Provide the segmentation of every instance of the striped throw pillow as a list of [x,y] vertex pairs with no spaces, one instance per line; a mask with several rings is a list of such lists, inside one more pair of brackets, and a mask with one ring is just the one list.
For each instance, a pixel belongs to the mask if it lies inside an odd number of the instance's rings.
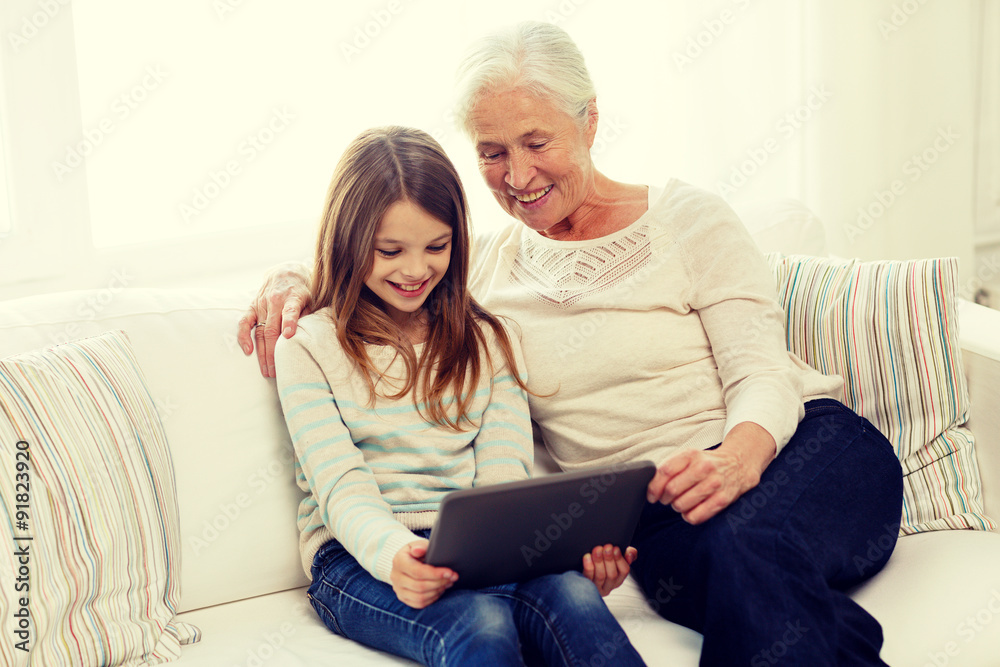
[[6,581],[0,599],[3,639],[0,643],[0,664],[55,667],[158,664],[178,658],[181,644],[198,640],[198,628],[173,621],[179,598],[179,534],[172,462],[158,415],[125,333],[118,331],[0,360],[0,496],[4,537],[0,570],[14,572],[17,586]]
[[943,529],[993,529],[996,525],[983,512],[980,476],[972,433],[964,426],[969,414],[969,399],[958,340],[957,296],[958,262],[956,258],[873,262],[772,254],[767,257],[775,274],[779,299],[785,310],[788,349],[822,373],[841,375],[845,380],[845,404],[875,424],[892,443],[904,469],[904,495],[901,534]]

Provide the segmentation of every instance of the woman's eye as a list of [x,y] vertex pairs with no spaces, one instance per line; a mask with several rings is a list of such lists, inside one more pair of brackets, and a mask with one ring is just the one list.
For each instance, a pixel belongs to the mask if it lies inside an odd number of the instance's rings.
[[546,144],[547,143],[543,142],[541,143],[529,144],[529,148],[533,149],[537,149],[544,148]]
[[396,256],[401,252],[398,250],[391,250],[393,251],[387,250],[377,249],[377,252],[384,257],[391,258]]
[[483,153],[481,156],[484,160],[491,161],[496,159],[500,157],[499,151],[494,153]]

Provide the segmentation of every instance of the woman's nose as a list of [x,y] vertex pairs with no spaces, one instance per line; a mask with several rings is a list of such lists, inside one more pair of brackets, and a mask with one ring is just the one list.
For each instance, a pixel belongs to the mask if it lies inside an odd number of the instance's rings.
[[506,183],[515,189],[522,189],[527,186],[534,174],[534,169],[529,156],[519,151],[511,153],[508,159],[507,172],[505,179]]

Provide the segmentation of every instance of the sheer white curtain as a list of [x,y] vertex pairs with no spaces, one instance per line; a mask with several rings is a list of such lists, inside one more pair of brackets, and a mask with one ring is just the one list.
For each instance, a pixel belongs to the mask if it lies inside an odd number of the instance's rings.
[[[35,0],[6,0],[0,14],[0,34],[7,35],[2,55],[14,232],[0,243],[0,298],[70,287],[102,287],[124,274],[131,286],[213,281],[221,273],[239,271],[254,276],[271,263],[310,255],[315,222],[330,173],[346,142],[367,126],[392,123],[420,126],[440,139],[463,173],[477,227],[487,230],[505,219],[480,181],[468,142],[451,126],[450,97],[455,65],[468,42],[498,26],[527,18],[561,24],[581,46],[597,85],[601,124],[594,153],[598,167],[615,179],[656,184],[672,175],[719,192],[737,207],[758,200],[799,197],[829,223],[832,247],[841,254],[875,257],[955,254],[969,259],[972,251],[972,58],[973,0],[923,4],[914,0],[849,0],[832,4],[801,0],[510,0],[499,5],[448,0],[368,0],[346,4],[314,0],[178,0],[168,3],[98,0],[62,5],[49,17]],[[907,156],[930,148],[948,126],[960,137],[861,234],[851,232],[858,211],[906,176]],[[893,19],[894,8],[913,4],[917,11]]]

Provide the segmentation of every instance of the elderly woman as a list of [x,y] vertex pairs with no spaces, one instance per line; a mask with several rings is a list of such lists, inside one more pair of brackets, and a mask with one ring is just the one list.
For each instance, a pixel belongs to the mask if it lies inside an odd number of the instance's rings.
[[[734,212],[717,197],[674,179],[660,186],[614,182],[595,168],[590,155],[598,124],[596,95],[580,52],[565,32],[549,24],[525,23],[479,42],[459,68],[460,122],[475,146],[482,177],[501,207],[517,221],[479,244],[470,287],[484,306],[519,323],[532,397],[530,409],[555,460],[565,470],[647,458],[659,463],[633,543],[639,550],[631,571],[650,598],[663,599],[663,581],[671,584],[669,603],[657,605],[661,616],[703,633],[702,665],[772,664],[779,659],[795,665],[880,665],[881,625],[843,592],[881,570],[890,553],[872,567],[856,568],[855,557],[899,523],[902,497],[901,469],[889,443],[871,424],[838,402],[843,380],[818,374],[786,351],[781,313],[768,266]],[[274,272],[240,325],[240,341],[249,354],[253,324],[266,321],[257,349],[265,374],[273,374],[272,346],[280,331],[291,336],[300,310],[309,306],[306,279],[288,270]],[[753,503],[735,502],[757,486]]]

